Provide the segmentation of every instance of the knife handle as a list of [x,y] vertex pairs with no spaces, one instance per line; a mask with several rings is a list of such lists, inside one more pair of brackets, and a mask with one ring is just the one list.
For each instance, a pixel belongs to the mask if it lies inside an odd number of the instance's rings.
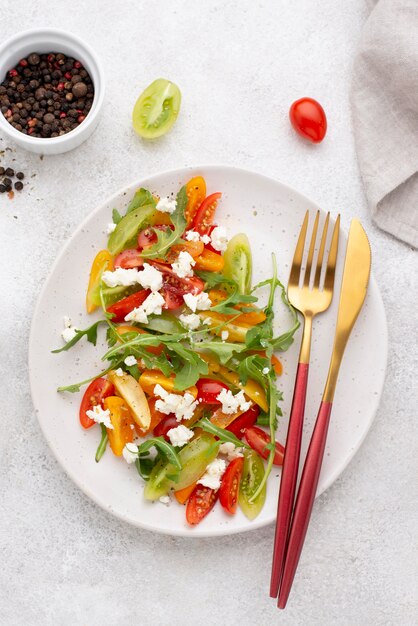
[[332,406],[331,402],[322,401],[305,461],[295,506],[289,538],[278,604],[279,608],[285,608],[304,542],[316,493],[324,452]]
[[294,391],[285,448],[284,459],[280,483],[273,554],[270,590],[270,597],[277,598],[283,566],[286,545],[294,501],[299,464],[304,415],[309,368],[309,364],[299,362],[297,370]]

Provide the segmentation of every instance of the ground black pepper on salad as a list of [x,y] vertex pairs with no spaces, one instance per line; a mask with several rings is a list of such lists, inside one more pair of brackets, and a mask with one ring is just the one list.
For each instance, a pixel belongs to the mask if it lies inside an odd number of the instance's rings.
[[[101,309],[101,318],[84,330],[74,328],[67,317],[63,334],[65,345],[53,352],[68,350],[84,337],[95,345],[99,327],[106,327],[108,350],[102,359],[106,364],[102,372],[85,381],[58,388],[59,392],[79,392],[82,386],[88,385],[81,401],[79,419],[83,429],[100,426],[101,436],[95,459],[100,461],[109,444],[112,453],[135,465],[143,482],[146,500],[169,503],[172,497],[186,506],[186,519],[191,526],[199,523],[218,501],[227,514],[234,515],[239,505],[248,519],[254,519],[262,509],[266,497],[267,481],[273,465],[282,465],[284,448],[276,439],[281,394],[276,384],[283,368],[275,353],[287,350],[299,325],[297,315],[287,299],[285,289],[278,279],[275,258],[272,254],[272,276],[257,285],[251,285],[252,261],[249,241],[245,234],[236,234],[228,242],[225,229],[213,223],[221,193],[206,194],[206,183],[202,177],[195,177],[179,190],[176,198],[158,198],[142,188],[136,192],[123,217],[115,209],[109,229],[108,247],[97,254],[92,265],[86,299],[87,313]],[[276,294],[292,315],[292,327],[274,337],[273,323]],[[257,304],[263,289],[268,291],[268,305],[262,308]]]

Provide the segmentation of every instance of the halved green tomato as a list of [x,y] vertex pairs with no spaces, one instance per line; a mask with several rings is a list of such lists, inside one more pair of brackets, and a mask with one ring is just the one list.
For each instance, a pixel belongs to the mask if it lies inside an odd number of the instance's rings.
[[252,520],[256,518],[263,507],[266,496],[266,487],[265,485],[255,501],[250,502],[251,498],[256,491],[261,482],[265,472],[263,461],[259,455],[254,450],[247,450],[244,455],[244,462],[239,491],[239,503],[241,508],[248,519]]
[[161,136],[168,132],[176,121],[180,109],[181,99],[181,94],[179,88],[173,83],[165,79],[157,79],[146,88],[136,101],[133,111],[132,118],[134,130],[141,136],[145,138],[156,138]]
[[226,277],[235,280],[238,285],[241,294],[247,294],[251,291],[252,268],[252,258],[249,240],[245,234],[241,233],[234,236],[229,242],[226,250],[223,256],[224,260],[224,267],[223,272]]

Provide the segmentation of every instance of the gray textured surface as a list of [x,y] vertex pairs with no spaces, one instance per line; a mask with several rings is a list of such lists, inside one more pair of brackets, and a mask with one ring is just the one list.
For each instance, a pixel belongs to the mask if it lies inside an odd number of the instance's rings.
[[[410,355],[416,341],[416,253],[371,226],[355,158],[348,96],[353,55],[366,14],[366,3],[304,0],[269,2],[141,2],[28,2],[2,0],[0,40],[23,28],[45,25],[65,27],[87,38],[103,59],[109,84],[103,118],[97,132],[75,153],[42,159],[19,151],[7,152],[0,160],[25,170],[30,184],[13,202],[0,196],[0,262],[2,270],[1,378],[3,385],[0,485],[0,591],[1,623],[10,626],[157,624],[191,625],[196,623],[257,625],[417,625],[416,569],[416,381],[417,361]],[[330,210],[342,212],[344,226],[355,213],[364,221],[373,249],[375,274],[380,284],[388,315],[390,348],[387,383],[374,426],[359,453],[342,476],[317,503],[287,613],[280,615],[267,595],[273,528],[223,539],[191,541],[167,538],[127,526],[96,507],[70,482],[49,451],[37,425],[29,393],[26,362],[29,326],[36,295],[58,251],[82,218],[102,199],[140,175],[198,162],[223,162],[256,169],[293,186]],[[184,97],[181,115],[172,133],[154,144],[144,144],[131,132],[130,113],[135,97],[143,87],[160,74],[179,83]],[[302,94],[319,98],[329,115],[328,140],[316,147],[303,143],[292,133],[287,120],[287,105]],[[0,150],[9,146],[3,137]]]

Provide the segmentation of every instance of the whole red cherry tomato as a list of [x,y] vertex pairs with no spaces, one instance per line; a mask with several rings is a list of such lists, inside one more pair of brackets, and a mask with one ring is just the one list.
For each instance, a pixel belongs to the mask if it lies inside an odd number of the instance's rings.
[[311,98],[305,97],[294,102],[291,106],[289,112],[289,116],[292,126],[298,134],[314,143],[319,143],[324,139],[327,129],[327,121],[325,112],[321,105],[315,100]]

